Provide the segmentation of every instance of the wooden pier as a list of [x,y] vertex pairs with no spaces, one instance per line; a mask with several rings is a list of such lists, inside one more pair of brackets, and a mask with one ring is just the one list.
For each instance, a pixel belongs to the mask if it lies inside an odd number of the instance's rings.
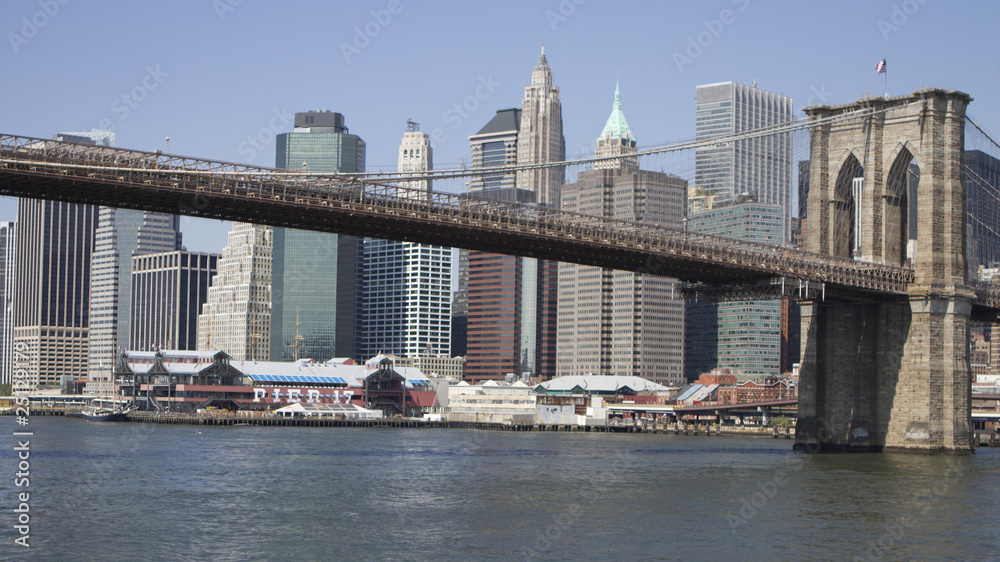
[[[736,426],[722,426],[715,424],[655,423],[615,423],[605,426],[587,426],[540,424],[513,424],[453,421],[432,421],[419,419],[389,418],[368,420],[327,417],[284,417],[272,413],[250,412],[244,415],[167,413],[163,412],[133,412],[127,415],[127,422],[144,423],[219,426],[304,427],[356,427],[473,429],[497,431],[582,432],[598,432],[660,434],[703,436],[737,436],[770,437],[777,439],[792,439],[795,435],[794,427]],[[31,408],[30,416],[53,416],[82,417],[79,408],[62,408],[57,406]],[[1000,447],[1000,435],[992,431],[976,431],[974,444],[979,447]],[[13,410],[4,410],[0,415],[13,415]]]

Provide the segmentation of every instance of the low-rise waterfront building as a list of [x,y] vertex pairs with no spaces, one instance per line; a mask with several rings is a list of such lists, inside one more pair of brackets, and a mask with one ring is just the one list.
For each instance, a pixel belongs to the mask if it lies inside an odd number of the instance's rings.
[[449,421],[460,421],[534,425],[536,412],[536,394],[533,388],[520,381],[511,384],[494,380],[488,380],[475,385],[463,381],[449,387],[448,402],[449,410],[448,417]]
[[538,394],[537,417],[538,423],[545,425],[602,426],[608,424],[609,414],[612,405],[625,404],[666,402],[674,389],[640,377],[631,375],[571,375],[555,378],[537,385],[535,389]]
[[379,362],[385,358],[390,359],[396,368],[416,368],[431,378],[445,378],[456,382],[462,380],[465,366],[465,356],[450,357],[446,355],[402,357],[391,354],[379,353],[366,362],[370,369],[376,369]]
[[135,401],[140,410],[193,412],[210,408],[229,410],[273,410],[291,404],[349,404],[381,410],[385,415],[418,415],[439,408],[437,396],[428,379],[416,368],[396,368],[388,358],[373,368],[369,365],[356,365],[351,360],[337,359],[322,363],[306,359],[293,362],[234,361],[223,351],[196,351],[158,350],[154,352],[125,351],[121,353],[114,369],[120,394]]
[[785,380],[770,378],[762,382],[750,380],[734,385],[718,388],[718,403],[723,404],[741,404],[796,399],[796,387]]

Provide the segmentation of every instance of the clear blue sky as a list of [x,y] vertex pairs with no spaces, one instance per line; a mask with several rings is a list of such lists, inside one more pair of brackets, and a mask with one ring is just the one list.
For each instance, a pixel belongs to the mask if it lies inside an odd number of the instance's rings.
[[[0,132],[48,138],[57,132],[112,128],[118,147],[164,150],[167,135],[172,153],[269,166],[274,166],[274,133],[290,131],[293,112],[322,108],[344,113],[349,129],[367,142],[367,169],[395,169],[398,145],[409,117],[434,136],[435,168],[446,168],[469,156],[468,139],[500,109],[519,106],[543,42],[562,99],[567,155],[578,155],[591,147],[610,111],[616,77],[620,79],[624,111],[641,147],[693,138],[695,85],[732,80],[791,96],[797,110],[814,103],[847,103],[866,93],[883,93],[883,77],[875,73],[875,62],[887,58],[889,94],[903,94],[929,85],[966,91],[975,98],[968,112],[990,132],[1000,132],[1000,3],[993,1],[948,2],[940,0],[814,2],[747,0],[610,2],[571,0],[480,2],[443,2],[410,0],[342,1],[184,0],[164,2],[53,0],[2,0],[0,58]],[[192,250],[221,251],[228,224],[184,219],[185,243]],[[17,201],[0,197],[0,220],[14,220]]]

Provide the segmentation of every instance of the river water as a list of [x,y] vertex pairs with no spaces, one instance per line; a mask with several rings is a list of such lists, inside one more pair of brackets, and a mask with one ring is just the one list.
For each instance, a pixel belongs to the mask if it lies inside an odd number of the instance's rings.
[[[933,457],[910,455],[806,455],[790,453],[791,440],[595,433],[529,433],[438,429],[213,427],[90,422],[71,418],[31,418],[29,485],[16,487],[17,457],[14,418],[5,417],[6,445],[1,457],[3,542],[0,555],[14,559],[172,560],[185,559],[246,560],[470,560],[603,560],[998,559],[1000,549],[1000,449],[981,449],[973,457]],[[18,493],[29,493],[29,548],[15,544]]]

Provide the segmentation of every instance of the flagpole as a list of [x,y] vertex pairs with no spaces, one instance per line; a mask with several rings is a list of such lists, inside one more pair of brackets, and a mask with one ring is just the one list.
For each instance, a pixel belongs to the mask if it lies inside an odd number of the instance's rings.
[[886,59],[884,58],[877,63],[875,68],[877,73],[885,74],[885,91],[884,96],[887,100],[889,98],[887,82],[887,68]]

